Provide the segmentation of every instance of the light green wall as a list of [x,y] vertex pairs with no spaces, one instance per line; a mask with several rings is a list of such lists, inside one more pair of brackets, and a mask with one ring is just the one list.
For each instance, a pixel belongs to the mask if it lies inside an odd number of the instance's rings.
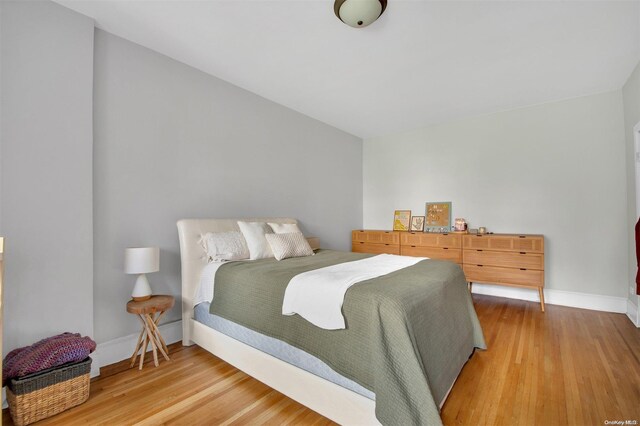
[[[638,217],[636,209],[636,188],[634,154],[634,140],[633,129],[636,124],[640,122],[640,62],[627,81],[622,90],[624,107],[624,126],[626,145],[627,185],[628,211],[628,220],[626,228],[630,235],[628,248],[629,252],[629,273],[628,280],[629,286],[635,286],[635,277],[637,269],[636,264],[635,241],[633,237],[634,233],[634,227]],[[637,306],[640,305],[638,296],[627,291],[628,298]]]
[[389,136],[364,140],[364,227],[369,228],[390,229],[394,209],[412,209],[414,214],[424,214],[424,201],[453,201],[453,217],[465,217],[472,227],[484,226],[495,232],[540,233],[546,235],[546,286],[553,289],[626,298],[628,274],[627,202],[622,100],[621,90],[601,94],[481,116]]

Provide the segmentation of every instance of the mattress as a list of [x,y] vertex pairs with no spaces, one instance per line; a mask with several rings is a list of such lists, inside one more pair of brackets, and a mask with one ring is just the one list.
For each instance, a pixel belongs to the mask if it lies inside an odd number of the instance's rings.
[[250,346],[313,374],[350,390],[375,401],[375,394],[357,383],[341,375],[333,370],[324,362],[310,354],[283,341],[267,336],[218,316],[210,314],[210,302],[202,302],[194,307],[194,319],[198,322]]

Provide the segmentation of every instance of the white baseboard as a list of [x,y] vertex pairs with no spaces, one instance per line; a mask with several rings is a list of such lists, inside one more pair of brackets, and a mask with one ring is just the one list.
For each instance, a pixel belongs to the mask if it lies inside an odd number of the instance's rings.
[[640,328],[640,310],[639,310],[637,305],[635,305],[632,301],[628,299],[627,302],[627,306],[626,313],[629,318],[636,327]]
[[[92,355],[92,360],[91,377],[99,376],[99,368],[127,359],[131,357],[139,336],[139,332],[98,344],[96,349]],[[182,340],[182,320],[178,320],[170,323],[166,323],[159,326],[160,333],[167,344],[175,343]]]
[[[544,289],[545,301],[546,304],[558,305],[593,310],[619,313],[623,313],[627,312],[627,304],[628,298],[573,292],[551,289]],[[532,289],[482,284],[478,284],[474,283],[472,287],[472,293],[501,297],[531,301],[539,302],[539,296],[537,291]]]

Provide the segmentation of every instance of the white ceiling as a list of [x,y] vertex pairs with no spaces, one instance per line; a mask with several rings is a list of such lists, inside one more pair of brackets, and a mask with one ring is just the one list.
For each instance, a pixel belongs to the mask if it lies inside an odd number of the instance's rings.
[[389,0],[387,10],[379,20],[366,28],[354,29],[340,22],[333,14],[333,0],[130,1],[98,0],[56,0],[61,4],[94,18],[98,27],[152,49],[300,112],[356,135],[365,138],[403,131],[453,119],[617,89],[622,86],[640,59],[640,1],[423,1]]

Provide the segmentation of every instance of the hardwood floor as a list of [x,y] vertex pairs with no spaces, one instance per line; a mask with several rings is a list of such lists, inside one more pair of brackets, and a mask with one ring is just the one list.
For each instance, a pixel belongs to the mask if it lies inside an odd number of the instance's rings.
[[640,332],[624,314],[615,314],[549,305],[543,314],[536,303],[474,295],[474,300],[488,346],[488,351],[477,351],[464,368],[442,410],[443,423],[448,424],[591,425],[604,425],[606,420],[631,420],[640,423]]
[[[442,410],[444,424],[486,425],[604,425],[606,420],[628,420],[640,422],[640,330],[634,327],[625,315],[598,312],[548,305],[545,313],[541,313],[537,303],[473,295],[489,349],[476,352],[463,369]],[[294,424],[315,425],[332,424],[329,420],[264,385],[198,347],[178,348],[170,362],[161,362],[157,369],[148,363],[141,372],[134,368],[92,381],[90,399],[84,404],[38,424],[205,424],[209,425],[254,424]],[[2,424],[11,425],[10,417],[4,411]]]

